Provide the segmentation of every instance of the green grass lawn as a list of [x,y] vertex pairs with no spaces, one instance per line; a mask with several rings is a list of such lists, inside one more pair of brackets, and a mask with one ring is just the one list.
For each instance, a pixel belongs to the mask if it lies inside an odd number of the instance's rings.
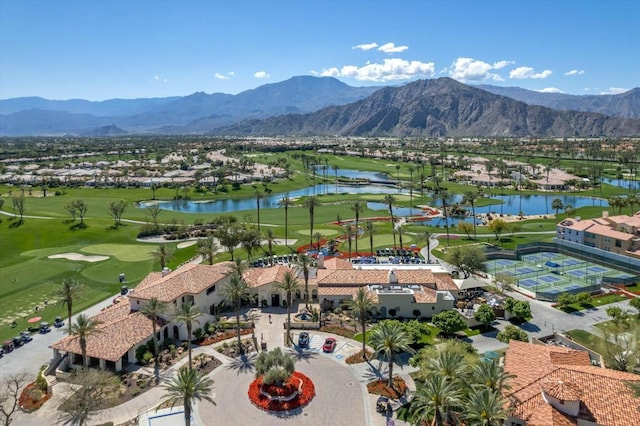
[[595,335],[584,330],[570,330],[565,333],[572,338],[576,342],[596,352],[600,349],[598,348],[605,344],[605,340]]
[[617,294],[608,294],[601,296],[593,297],[589,303],[582,305],[576,303],[565,306],[558,308],[558,309],[568,313],[589,309],[625,300],[626,298]]

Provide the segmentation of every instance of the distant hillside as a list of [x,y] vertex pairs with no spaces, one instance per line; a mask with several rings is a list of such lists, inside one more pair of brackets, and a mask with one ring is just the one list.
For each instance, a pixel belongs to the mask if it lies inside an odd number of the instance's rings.
[[119,136],[127,134],[127,132],[112,124],[112,125],[103,126],[101,127],[84,132],[80,135],[85,136],[97,137],[114,136]]
[[487,85],[478,85],[477,87],[495,94],[508,97],[532,105],[536,105],[545,106],[553,109],[592,112],[596,112],[615,117],[632,118],[636,119],[640,118],[640,88],[635,88],[631,90],[620,94],[612,95],[584,95],[580,96],[557,93],[545,93],[523,89],[516,87],[502,87]]
[[594,113],[558,111],[543,107],[529,105],[445,78],[431,80],[420,80],[401,87],[385,87],[366,98],[348,105],[329,107],[310,114],[290,114],[263,120],[250,120],[214,130],[213,134],[244,135],[337,135],[368,136],[554,136],[563,137],[640,135],[640,120],[616,118]]
[[[269,84],[234,95],[219,93],[209,94],[198,92],[188,96],[156,99],[110,100],[96,103],[82,100],[52,101],[40,98],[19,98],[0,101],[0,110],[5,115],[0,115],[0,135],[76,134],[87,129],[112,124],[131,133],[153,132],[160,133],[196,133],[231,124],[250,118],[264,118],[287,113],[306,113],[331,105],[339,105],[359,100],[373,93],[378,88],[370,87],[352,87],[333,78],[325,77],[299,76],[279,83]],[[103,114],[109,110],[114,114]],[[51,114],[55,111],[61,114]]]

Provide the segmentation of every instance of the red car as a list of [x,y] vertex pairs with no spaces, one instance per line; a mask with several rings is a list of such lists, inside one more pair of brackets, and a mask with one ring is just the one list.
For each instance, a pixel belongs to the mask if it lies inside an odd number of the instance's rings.
[[335,348],[337,343],[335,338],[331,337],[330,337],[325,340],[325,341],[322,348],[324,352],[328,353],[333,352]]

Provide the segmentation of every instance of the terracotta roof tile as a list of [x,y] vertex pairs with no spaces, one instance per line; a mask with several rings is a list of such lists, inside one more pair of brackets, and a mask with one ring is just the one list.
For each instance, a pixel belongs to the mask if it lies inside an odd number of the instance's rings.
[[[383,270],[374,269],[370,270],[337,270],[322,278],[318,278],[318,286],[341,284],[356,284],[360,285],[379,284],[389,284],[389,270]],[[399,285],[415,284],[424,285],[430,284],[434,285],[436,281],[433,273],[428,270],[417,270],[395,270]]]
[[255,288],[274,283],[280,283],[284,280],[284,276],[287,271],[292,271],[296,277],[298,275],[296,270],[286,265],[276,265],[266,268],[251,268],[244,273],[243,277],[250,287]]
[[158,277],[157,272],[151,277],[146,277],[143,281],[143,287],[137,286],[134,290],[132,297],[147,300],[155,296],[161,301],[170,302],[185,294],[197,295],[209,287],[225,278],[230,270],[231,262],[223,262],[212,265],[206,265],[191,263],[184,266],[170,273],[163,277]]
[[[105,310],[91,318],[102,322],[98,327],[99,332],[87,337],[87,355],[93,357],[115,362],[128,352],[131,347],[150,338],[153,333],[153,325],[151,320],[139,312],[131,312],[128,298],[124,301]],[[63,338],[49,347],[70,353],[82,354],[78,337],[72,335]]]
[[449,274],[441,273],[434,273],[437,290],[443,290],[458,291],[459,289]]
[[329,270],[348,269],[353,269],[353,265],[348,261],[340,258],[335,257],[325,260],[324,261],[324,268]]

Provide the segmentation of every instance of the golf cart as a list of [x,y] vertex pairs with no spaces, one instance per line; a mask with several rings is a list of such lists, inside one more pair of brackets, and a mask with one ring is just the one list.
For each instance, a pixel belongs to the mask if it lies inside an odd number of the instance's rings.
[[48,322],[40,322],[40,327],[39,332],[43,334],[47,333],[51,331],[51,328]]
[[380,396],[377,401],[376,406],[376,411],[379,413],[387,414],[391,414],[393,411],[393,409],[390,401],[388,397]]
[[22,346],[25,343],[20,335],[18,336],[13,337],[12,341],[14,348],[18,348]]
[[33,340],[33,339],[28,331],[24,330],[26,331],[22,331],[20,336],[23,343],[27,343]]
[[64,322],[62,318],[63,317],[57,316],[54,321],[53,325],[57,328],[60,328],[64,326]]

